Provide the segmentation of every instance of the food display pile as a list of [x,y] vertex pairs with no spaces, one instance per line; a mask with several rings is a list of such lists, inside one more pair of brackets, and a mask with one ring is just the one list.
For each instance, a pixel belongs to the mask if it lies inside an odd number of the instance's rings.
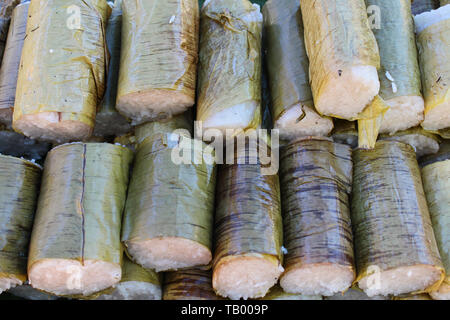
[[450,300],[450,2],[446,0],[165,0],[3,0],[0,7],[0,299],[56,300],[62,299],[105,300]]

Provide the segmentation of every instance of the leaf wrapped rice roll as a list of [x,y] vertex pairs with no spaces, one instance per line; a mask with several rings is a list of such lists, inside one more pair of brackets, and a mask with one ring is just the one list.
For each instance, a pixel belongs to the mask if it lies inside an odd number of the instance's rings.
[[272,103],[272,116],[274,120],[273,127],[280,130],[280,137],[285,140],[303,136],[327,136],[333,128],[333,123],[330,118],[320,116],[315,109],[309,81],[309,63],[304,42],[304,33],[299,0],[268,0],[263,8],[266,58],[269,75]]
[[430,293],[433,299],[450,300],[450,153],[447,150],[446,157],[439,155],[422,167],[422,174],[424,189],[426,196],[436,239],[442,260],[446,273],[446,278],[438,290]]
[[377,295],[397,295],[412,292],[431,292],[440,285],[444,277],[444,271],[436,242],[424,193],[419,169],[414,150],[410,145],[395,141],[379,141],[374,150],[355,150],[353,154],[354,166],[352,208],[352,221],[354,234],[355,252],[358,275],[356,280],[360,288],[370,297]]
[[300,0],[304,26],[306,50],[309,58],[310,68],[311,87],[317,111],[324,115],[350,120],[356,120],[359,115],[371,102],[379,92],[380,86],[377,69],[380,65],[380,58],[376,40],[369,26],[364,0],[325,0],[321,1],[309,0]]
[[425,101],[425,117],[422,126],[425,130],[432,131],[436,131],[450,128],[450,6],[445,6],[433,11],[424,13],[415,17],[416,30],[423,89]]
[[43,178],[35,222],[33,229],[28,260],[28,268],[29,282],[34,288],[58,295],[89,296],[119,283],[121,276],[122,251],[120,237],[122,214],[124,208],[129,175],[129,170],[133,155],[132,151],[120,146],[102,143],[73,143],[59,146],[50,151],[45,162]]
[[41,175],[42,168],[30,161],[8,156],[0,155],[0,263],[0,293],[11,288],[24,283],[27,278],[27,261],[28,249],[35,211]]
[[191,147],[198,142],[204,148],[203,142],[194,140],[189,137],[167,132],[170,127],[176,127],[177,119],[175,118],[167,124],[149,123],[138,129],[136,133],[138,144],[135,163],[126,206],[122,234],[122,240],[131,259],[146,268],[153,269],[157,271],[169,271],[206,265],[210,263],[211,259],[215,180],[215,165],[202,161],[197,165],[194,159],[203,156],[195,150],[189,154],[195,158],[188,159],[188,163],[177,163],[172,156],[181,149],[185,152],[190,152],[182,147]]
[[213,265],[213,288],[218,295],[234,299],[260,298],[266,295],[269,289],[277,283],[279,277],[283,271],[282,264],[282,227],[279,180],[277,175],[263,175],[262,170],[262,164],[250,155],[251,146],[243,149],[236,148],[232,164],[222,165],[219,170],[217,181],[215,224],[215,245]]
[[202,8],[201,15],[201,29],[197,111],[197,121],[203,121],[204,130],[211,128],[222,130],[229,129],[255,129],[261,127],[261,65],[262,17],[259,6],[247,0],[206,0]]
[[349,196],[351,192],[352,178],[352,164],[350,147],[325,140],[299,140],[288,145],[282,151],[280,157],[284,234],[284,244],[286,250],[284,267],[285,271],[280,280],[281,287],[287,292],[309,295],[323,295],[328,296],[347,290],[352,284],[355,277]]
[[117,97],[117,109],[124,115],[133,120],[133,124],[139,124],[152,120],[163,120],[185,111],[195,103],[195,98],[198,52],[199,10],[197,0],[122,0],[123,17],[122,28],[122,43],[118,90]]

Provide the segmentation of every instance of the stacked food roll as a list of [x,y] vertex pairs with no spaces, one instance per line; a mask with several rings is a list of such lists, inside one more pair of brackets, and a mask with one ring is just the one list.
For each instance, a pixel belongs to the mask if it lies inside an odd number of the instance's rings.
[[366,0],[367,6],[375,6],[379,9],[380,25],[372,29],[377,41],[381,60],[381,66],[379,70],[380,88],[380,95],[390,107],[385,114],[380,129],[380,133],[393,134],[398,131],[405,130],[419,125],[423,121],[424,101],[421,94],[421,84],[414,30],[414,23],[411,12],[411,0],[394,0],[390,1],[376,0]]
[[125,147],[103,143],[74,143],[59,146],[51,150],[46,158],[41,189],[35,221],[33,229],[28,260],[28,274],[30,284],[37,289],[58,295],[81,296],[90,296],[119,283],[121,276],[122,249],[120,239],[122,213],[124,209],[130,169],[133,153]]
[[355,276],[353,253],[352,233],[350,215],[350,202],[349,198],[352,184],[352,163],[350,147],[327,140],[300,140],[292,142],[282,149],[280,156],[280,170],[283,212],[284,236],[284,245],[286,250],[284,266],[285,271],[280,280],[281,287],[287,292],[308,295],[321,295],[330,296],[338,292],[343,292],[351,286]]
[[161,284],[161,276],[154,271],[149,269],[145,269],[131,261],[125,256],[122,263],[122,277],[120,283],[115,286],[112,291],[99,296],[96,300],[161,300],[162,295]]
[[198,269],[190,269],[166,273],[165,275],[163,295],[163,300],[218,300],[223,299],[216,295],[212,287],[212,274],[211,270],[196,268]]
[[376,295],[397,295],[413,292],[430,292],[436,290],[444,279],[444,271],[431,222],[415,152],[411,146],[398,141],[379,141],[374,150],[357,149],[353,154],[354,168],[352,206],[352,222],[354,234],[355,253],[358,276],[356,280],[360,288],[370,297]]
[[122,28],[122,46],[117,98],[117,109],[124,115],[131,119],[135,125],[148,121],[165,119],[185,111],[195,103],[195,98],[198,52],[199,10],[197,0],[169,0],[165,1],[153,0],[122,0],[123,13]]
[[206,0],[203,5],[201,12],[201,36],[199,50],[199,71],[197,109],[197,121],[202,121],[205,129],[216,129],[221,130],[225,133],[226,129],[240,130],[255,129],[261,127],[261,65],[262,17],[259,6],[247,0]]
[[[202,160],[203,150],[206,146],[201,142],[190,138],[189,130],[185,129],[185,135],[173,132],[180,120],[176,117],[166,123],[148,123],[136,130],[137,148],[136,158],[125,211],[122,240],[130,257],[136,262],[144,267],[161,271],[167,271],[206,265],[211,261],[215,179],[215,165]],[[176,158],[180,152],[189,158]]]
[[413,0],[411,1],[412,13],[414,15],[416,15],[433,10],[438,8],[439,2],[438,0]]
[[422,125],[424,129],[431,131],[450,130],[450,22],[450,6],[445,6],[436,10],[415,16],[415,22],[416,30],[423,89],[425,101],[425,117]]
[[11,17],[11,21],[4,53],[0,71],[0,122],[1,122],[9,127],[12,125],[12,117],[15,100],[17,79],[18,75],[20,62],[26,31],[27,20],[28,14],[29,2],[25,2],[20,4],[14,9]]
[[27,279],[27,263],[28,249],[35,211],[40,182],[42,168],[30,161],[25,160],[9,156],[0,155],[0,224],[0,293],[11,288],[24,283]]
[[435,299],[450,300],[450,151],[449,144],[447,141],[447,145],[443,147],[442,153],[428,159],[423,163],[422,172],[423,183],[426,196],[436,239],[446,274],[446,278],[438,290],[431,292],[431,296]]
[[242,145],[232,149],[235,152],[231,164],[225,164],[220,167],[217,180],[215,226],[214,233],[215,245],[213,265],[213,287],[216,293],[221,296],[236,299],[260,298],[266,295],[269,289],[277,283],[279,277],[283,271],[282,264],[282,227],[279,180],[277,175],[268,175],[262,170],[263,166],[250,145]]
[[26,52],[21,60],[17,84],[13,118],[13,129],[29,137],[58,142],[78,141],[88,138],[92,133],[95,121],[96,109],[104,94],[108,56],[105,40],[105,29],[111,9],[105,0],[43,0],[30,2],[23,52]]
[[330,118],[320,116],[315,109],[309,81],[309,63],[304,44],[304,33],[299,0],[270,0],[263,6],[264,26],[264,47],[266,51],[266,63],[269,75],[273,124],[273,127],[280,130],[280,137],[285,140],[303,136],[327,136],[333,128],[333,123]]
[[118,82],[120,61],[121,43],[122,13],[121,5],[123,0],[115,0],[113,7],[112,12],[109,18],[106,30],[106,43],[110,56],[109,67],[106,80],[106,90],[102,101],[98,109],[96,117],[96,122],[94,130],[94,135],[109,136],[125,134],[131,130],[131,127],[127,120],[116,111],[116,103]]

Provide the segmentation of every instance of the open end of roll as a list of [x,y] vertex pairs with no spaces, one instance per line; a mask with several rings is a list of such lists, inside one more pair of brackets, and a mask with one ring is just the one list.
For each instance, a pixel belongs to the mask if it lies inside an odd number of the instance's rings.
[[234,300],[254,298],[260,298],[265,296],[271,287],[277,283],[279,277],[283,271],[282,267],[263,257],[234,256],[229,258],[225,261],[221,263],[214,269],[213,276],[213,287],[219,296],[227,297]]
[[47,141],[60,143],[72,141],[78,141],[88,139],[92,132],[92,128],[83,122],[70,120],[61,120],[61,113],[57,112],[44,112],[31,115],[25,115],[14,122],[14,128],[30,138]]
[[419,125],[424,120],[424,101],[422,97],[418,96],[401,96],[386,101],[390,108],[385,114],[380,129],[380,133],[384,133],[393,134],[398,131],[405,130]]
[[117,103],[117,109],[124,115],[132,120],[132,124],[135,125],[141,124],[148,121],[156,121],[170,118],[174,115],[180,114],[184,112],[195,103],[194,98],[176,90],[152,89],[128,94],[120,97]]
[[203,245],[197,242],[188,239],[176,237],[166,237],[162,238],[156,238],[143,241],[129,241],[126,243],[128,252],[136,262],[145,268],[153,269],[157,272],[164,271],[173,271],[184,268],[189,268],[199,266],[208,265],[212,258],[211,251]]
[[58,295],[82,295],[86,296],[103,290],[117,284],[121,278],[121,269],[120,265],[96,260],[86,260],[83,266],[80,261],[64,259],[46,259],[35,262],[29,270],[29,279],[30,283],[34,288]]
[[377,69],[373,66],[353,66],[342,70],[338,70],[329,77],[327,85],[323,86],[316,102],[316,107],[323,115],[334,116],[345,119],[350,119],[356,117],[373,99],[379,93],[380,85]]
[[330,118],[322,117],[312,108],[308,106],[303,106],[298,104],[286,110],[282,116],[275,122],[275,129],[279,129],[281,139],[291,140],[303,136],[327,136],[333,128],[333,123]]
[[249,127],[254,118],[255,112],[258,106],[255,101],[251,100],[246,102],[229,107],[221,111],[216,112],[210,117],[204,120],[203,125],[204,129],[218,129],[225,133],[226,133],[225,129],[241,129],[243,130]]
[[358,283],[359,287],[370,297],[377,295],[398,295],[413,292],[421,291],[426,289],[441,279],[441,270],[435,267],[428,265],[413,265],[415,266],[400,267],[380,272],[378,275],[372,275],[362,278]]
[[450,300],[450,284],[444,282],[437,291],[431,292],[430,295],[434,300]]
[[434,131],[445,129],[450,127],[450,99],[447,100],[428,111],[422,124],[422,126],[425,130]]
[[291,293],[295,293],[309,295],[316,295],[331,296],[337,293],[343,292],[351,286],[354,279],[354,273],[350,267],[335,264],[326,263],[322,264],[306,265],[297,268],[293,268],[284,274],[280,280],[280,284],[284,291]]

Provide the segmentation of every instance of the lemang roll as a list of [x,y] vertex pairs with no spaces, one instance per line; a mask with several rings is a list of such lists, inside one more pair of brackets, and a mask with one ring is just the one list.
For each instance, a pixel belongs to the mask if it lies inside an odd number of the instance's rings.
[[435,131],[440,134],[442,131],[445,136],[445,131],[450,129],[450,24],[450,6],[445,6],[436,10],[415,16],[415,22],[419,55],[419,60],[421,71],[423,90],[425,101],[425,116],[421,126],[426,130],[431,131]]
[[30,2],[25,2],[18,5],[13,11],[4,54],[0,70],[0,122],[1,122],[9,127],[12,125],[12,117],[15,100],[16,88],[18,74],[23,45],[25,37],[27,22],[28,10]]
[[270,84],[273,127],[280,130],[280,138],[285,139],[291,139],[302,136],[327,136],[333,128],[333,123],[330,118],[320,116],[315,109],[309,81],[309,62],[306,52],[304,41],[304,33],[299,0],[268,0],[263,8],[264,24],[264,45],[266,52],[266,62],[269,75]]
[[183,112],[194,105],[195,99],[198,53],[199,19],[199,9],[197,0],[122,0],[123,17],[122,28],[122,42],[121,57],[117,98],[117,107],[118,111],[133,120],[133,124],[138,124],[153,120],[162,120]]
[[106,76],[109,58],[105,40],[105,29],[111,9],[105,0],[41,0],[30,2],[25,39],[23,49],[24,54],[21,59],[18,77],[13,117],[13,129],[31,138],[47,140],[58,143],[88,139],[93,131],[97,107],[104,95]]
[[28,248],[35,211],[42,169],[33,162],[9,156],[0,155],[0,268],[0,293],[11,288],[24,283],[27,278],[27,264]]
[[98,297],[97,300],[161,300],[162,295],[161,284],[161,276],[154,271],[149,269],[145,269],[131,261],[125,255],[122,264],[122,277],[120,283],[115,286],[112,292],[104,294]]
[[[210,264],[211,258],[214,206],[214,194],[216,178],[215,165],[202,160],[202,151],[206,146],[203,142],[192,139],[188,136],[172,133],[172,128],[177,127],[178,119],[174,118],[171,123],[149,123],[135,131],[138,144],[135,163],[126,205],[122,235],[122,240],[131,259],[146,268],[162,271],[172,271],[184,268],[189,268]],[[186,149],[194,146],[193,152]],[[177,158],[181,151],[183,158]],[[191,156],[187,160],[186,155]]]
[[427,199],[435,236],[441,257],[446,273],[446,277],[438,290],[429,294],[435,299],[450,300],[450,152],[447,151],[446,158],[439,154],[427,163],[422,169],[422,175],[425,194]]
[[354,168],[353,182],[352,215],[356,262],[358,274],[356,281],[361,289],[370,297],[376,295],[396,295],[413,292],[429,292],[438,288],[444,278],[444,271],[435,238],[424,192],[419,168],[413,148],[409,145],[395,141],[379,141],[373,150],[356,149],[353,154]]
[[263,166],[258,159],[252,159],[249,154],[250,148],[246,147],[244,156],[236,148],[232,164],[220,165],[217,182],[215,223],[214,236],[215,245],[213,265],[213,287],[216,293],[224,297],[235,299],[259,298],[265,296],[269,289],[277,283],[279,277],[283,271],[282,264],[282,242],[283,238],[281,213],[280,190],[278,174],[264,175]]
[[412,0],[411,2],[412,14],[415,15],[421,14],[421,13],[430,11],[438,8],[438,0]]
[[228,129],[243,130],[260,128],[262,122],[261,107],[261,67],[262,17],[259,6],[247,0],[209,0],[204,2],[201,12],[201,24],[200,29],[201,35],[199,49],[199,69],[197,109],[197,121],[202,121],[205,129],[218,129],[224,131]]
[[0,3],[0,61],[1,63],[4,52],[7,39],[7,35],[9,30],[10,22],[11,17],[13,9],[22,1],[20,0],[5,0]]
[[103,143],[74,143],[59,146],[51,150],[46,158],[41,189],[35,221],[33,229],[28,260],[28,268],[29,282],[34,288],[58,295],[77,295],[87,297],[117,284],[121,279],[121,271],[122,251],[120,237],[122,214],[124,208],[128,183],[130,166],[133,156],[133,152],[122,146]]
[[109,67],[106,80],[106,90],[102,101],[98,109],[96,117],[96,122],[94,130],[94,135],[108,136],[113,135],[122,135],[130,131],[131,127],[127,120],[116,110],[116,103],[118,82],[120,62],[121,42],[122,14],[121,3],[122,5],[122,0],[115,0],[111,14],[109,18],[106,30],[106,43],[110,56]]
[[349,195],[352,187],[352,170],[351,147],[335,143],[330,140],[301,140],[295,141],[283,148],[280,154],[280,171],[284,232],[284,245],[286,249],[284,266],[285,271],[280,280],[281,287],[287,292],[308,295],[321,295],[330,296],[338,292],[343,292],[351,286],[355,277]]
[[166,273],[165,275],[163,293],[163,300],[221,300],[222,298],[216,295],[212,287],[212,274],[211,270],[201,269],[188,269],[179,271]]
[[423,121],[424,101],[421,92],[422,87],[418,62],[413,20],[411,12],[411,0],[365,0],[368,7],[374,6],[379,9],[380,26],[372,29],[377,41],[382,65],[378,71],[381,86],[380,95],[390,107],[385,114],[379,132],[393,134],[398,131],[405,130],[417,126]]

